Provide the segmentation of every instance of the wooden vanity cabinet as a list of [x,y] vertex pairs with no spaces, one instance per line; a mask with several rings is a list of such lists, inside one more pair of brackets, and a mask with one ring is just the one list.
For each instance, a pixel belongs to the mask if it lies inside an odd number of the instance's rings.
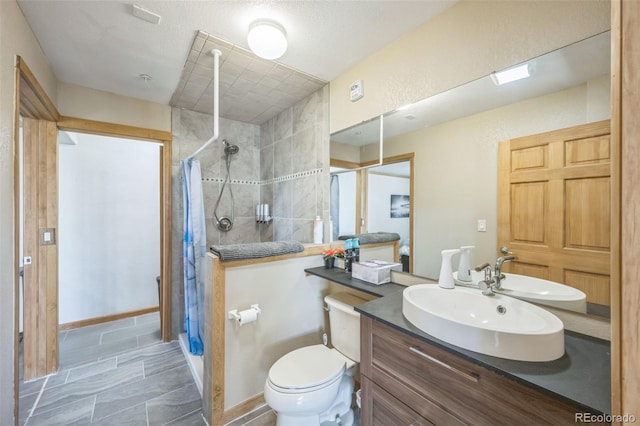
[[361,345],[362,425],[457,425],[461,424],[478,425],[575,425],[575,413],[583,410],[507,378],[424,341],[417,339],[361,314]]

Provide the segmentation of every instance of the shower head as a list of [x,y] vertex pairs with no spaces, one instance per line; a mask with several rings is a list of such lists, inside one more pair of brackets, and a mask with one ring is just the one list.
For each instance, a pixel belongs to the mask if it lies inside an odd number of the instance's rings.
[[224,150],[225,154],[230,155],[236,154],[239,152],[239,148],[237,145],[231,144],[226,141],[226,138],[222,141],[224,145]]

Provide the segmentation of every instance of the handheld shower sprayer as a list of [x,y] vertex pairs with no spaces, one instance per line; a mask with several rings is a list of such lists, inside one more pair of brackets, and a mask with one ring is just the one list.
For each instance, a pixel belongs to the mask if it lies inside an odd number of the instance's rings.
[[[234,216],[234,199],[232,189],[230,183],[230,170],[231,156],[239,152],[239,148],[237,145],[231,144],[225,139],[223,139],[224,150],[226,162],[226,169],[227,173],[214,208],[214,215],[216,223],[216,226],[220,231],[227,232],[231,230],[233,226]],[[228,184],[228,189],[231,199],[231,212],[230,216],[225,216],[219,217],[217,212],[222,196]]]

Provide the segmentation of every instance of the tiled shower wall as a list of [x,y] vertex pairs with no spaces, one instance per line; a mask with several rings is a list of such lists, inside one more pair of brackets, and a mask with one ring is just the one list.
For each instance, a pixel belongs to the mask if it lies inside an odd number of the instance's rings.
[[[262,241],[294,240],[306,243],[313,243],[313,220],[318,214],[328,225],[329,207],[328,191],[329,175],[329,94],[328,85],[263,124],[260,133],[260,151],[262,191],[261,202],[272,204],[273,224],[261,231]],[[325,229],[325,241],[327,241],[328,229]]]
[[[221,118],[219,124],[219,139],[204,150],[197,157],[201,165],[207,236],[207,245],[286,240],[295,240],[305,243],[313,242],[313,219],[319,214],[328,224],[329,140],[329,90],[326,86],[260,126]],[[213,117],[206,114],[172,108],[172,119],[172,339],[182,332],[184,304],[182,245],[183,211],[180,160],[190,155],[212,136]],[[230,167],[235,208],[234,228],[227,233],[216,230],[213,212],[226,170],[223,139],[240,147],[238,154],[233,155]],[[269,224],[256,224],[255,219],[255,206],[259,203],[269,203],[274,220]],[[226,188],[218,210],[218,217],[230,215],[230,197]],[[329,230],[325,229],[325,242]]]

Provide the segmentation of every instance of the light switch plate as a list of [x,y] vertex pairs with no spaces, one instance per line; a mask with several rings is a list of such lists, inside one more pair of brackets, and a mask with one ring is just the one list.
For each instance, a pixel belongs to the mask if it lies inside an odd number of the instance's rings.
[[40,238],[40,245],[55,245],[56,241],[55,234],[55,228],[42,228],[39,230]]
[[482,219],[478,219],[477,224],[477,231],[480,232],[486,232],[487,228],[486,227],[486,220]]

